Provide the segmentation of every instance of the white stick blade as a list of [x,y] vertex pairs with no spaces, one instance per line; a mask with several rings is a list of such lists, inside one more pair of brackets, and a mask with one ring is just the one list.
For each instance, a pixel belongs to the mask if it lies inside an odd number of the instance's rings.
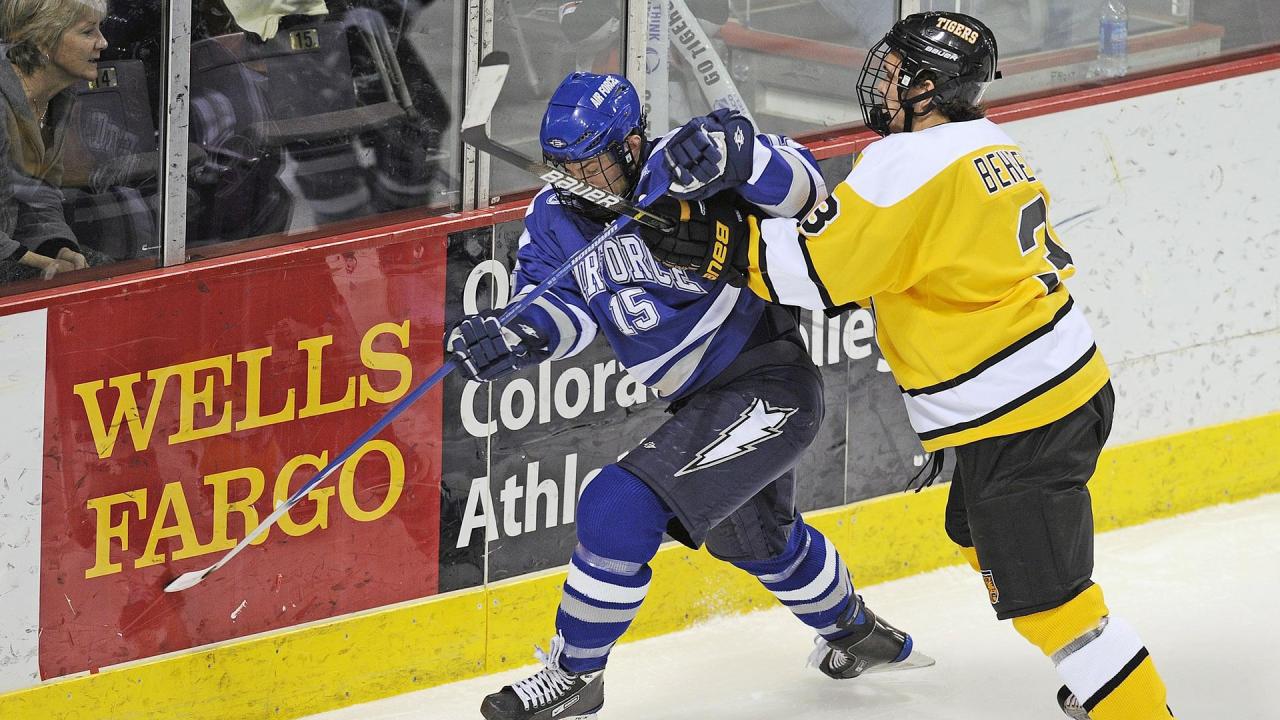
[[184,591],[200,583],[205,577],[207,570],[199,570],[185,573],[172,581],[164,587],[164,591],[170,593]]
[[463,130],[476,126],[485,125],[488,121],[503,85],[509,68],[509,59],[505,52],[491,52],[483,58],[479,67],[467,101],[461,128]]

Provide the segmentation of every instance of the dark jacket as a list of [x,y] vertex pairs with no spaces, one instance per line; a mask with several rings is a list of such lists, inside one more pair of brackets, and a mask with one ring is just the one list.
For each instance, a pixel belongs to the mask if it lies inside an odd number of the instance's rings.
[[0,44],[0,109],[8,142],[5,159],[14,200],[18,203],[17,225],[12,237],[26,248],[54,258],[60,248],[66,247],[79,251],[79,245],[63,214],[60,185],[63,173],[62,155],[66,137],[67,123],[74,97],[69,88],[50,99],[45,123],[52,129],[48,146],[15,69],[7,58],[8,47]]
[[[0,162],[0,261],[13,257],[15,259],[25,252],[26,248],[14,238],[16,231],[18,215],[17,201],[13,198],[11,175],[8,162]],[[0,158],[7,158],[9,153],[7,132],[3,124],[0,124]]]

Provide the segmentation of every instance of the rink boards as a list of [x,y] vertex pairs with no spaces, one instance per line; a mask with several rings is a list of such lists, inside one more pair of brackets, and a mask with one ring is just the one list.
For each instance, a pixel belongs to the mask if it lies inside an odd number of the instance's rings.
[[[528,662],[531,643],[546,641],[572,535],[576,497],[592,476],[663,419],[661,405],[622,373],[599,342],[582,355],[485,388],[450,377],[294,510],[287,521],[205,583],[179,596],[159,591],[171,576],[211,564],[290,491],[439,365],[442,328],[461,314],[504,302],[521,207],[510,207],[457,219],[406,225],[39,296],[0,304],[0,401],[6,409],[0,441],[0,598],[0,693],[0,718],[114,717],[253,718],[296,716]],[[1280,156],[1280,132],[1233,108],[1280,96],[1274,58],[1222,77],[1191,76],[1182,87],[1151,88],[1009,123],[1054,194],[1053,219],[1082,270],[1069,285],[1090,318],[1119,394],[1115,434],[1093,485],[1100,529],[1280,489],[1280,460],[1266,450],[1280,439],[1280,311],[1278,208],[1257,200]],[[801,509],[842,547],[861,586],[959,561],[939,527],[945,488],[901,495],[919,454],[891,379],[874,348],[870,313],[857,311],[834,319],[806,317],[804,334],[827,382],[827,423],[802,469]],[[752,584],[700,554],[668,546],[656,561],[654,586],[632,634],[641,638],[768,602]]]

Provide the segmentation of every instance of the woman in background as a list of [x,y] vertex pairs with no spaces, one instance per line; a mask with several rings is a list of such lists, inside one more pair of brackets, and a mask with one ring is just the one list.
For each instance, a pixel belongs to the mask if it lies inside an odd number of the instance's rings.
[[0,282],[45,277],[110,261],[106,256],[81,247],[63,216],[61,185],[67,121],[74,98],[70,88],[75,82],[97,80],[97,60],[107,44],[99,28],[106,12],[106,0],[6,0],[0,8],[0,107],[9,146],[6,160],[18,215],[13,237],[21,246],[0,260]]

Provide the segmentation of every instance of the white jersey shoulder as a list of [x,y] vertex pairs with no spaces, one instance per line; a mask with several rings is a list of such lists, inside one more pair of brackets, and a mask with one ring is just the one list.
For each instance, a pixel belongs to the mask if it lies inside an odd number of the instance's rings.
[[846,181],[860,197],[877,206],[890,207],[904,200],[958,160],[984,147],[1017,145],[1004,131],[988,119],[945,124],[917,132],[895,134],[873,143],[867,147]]

